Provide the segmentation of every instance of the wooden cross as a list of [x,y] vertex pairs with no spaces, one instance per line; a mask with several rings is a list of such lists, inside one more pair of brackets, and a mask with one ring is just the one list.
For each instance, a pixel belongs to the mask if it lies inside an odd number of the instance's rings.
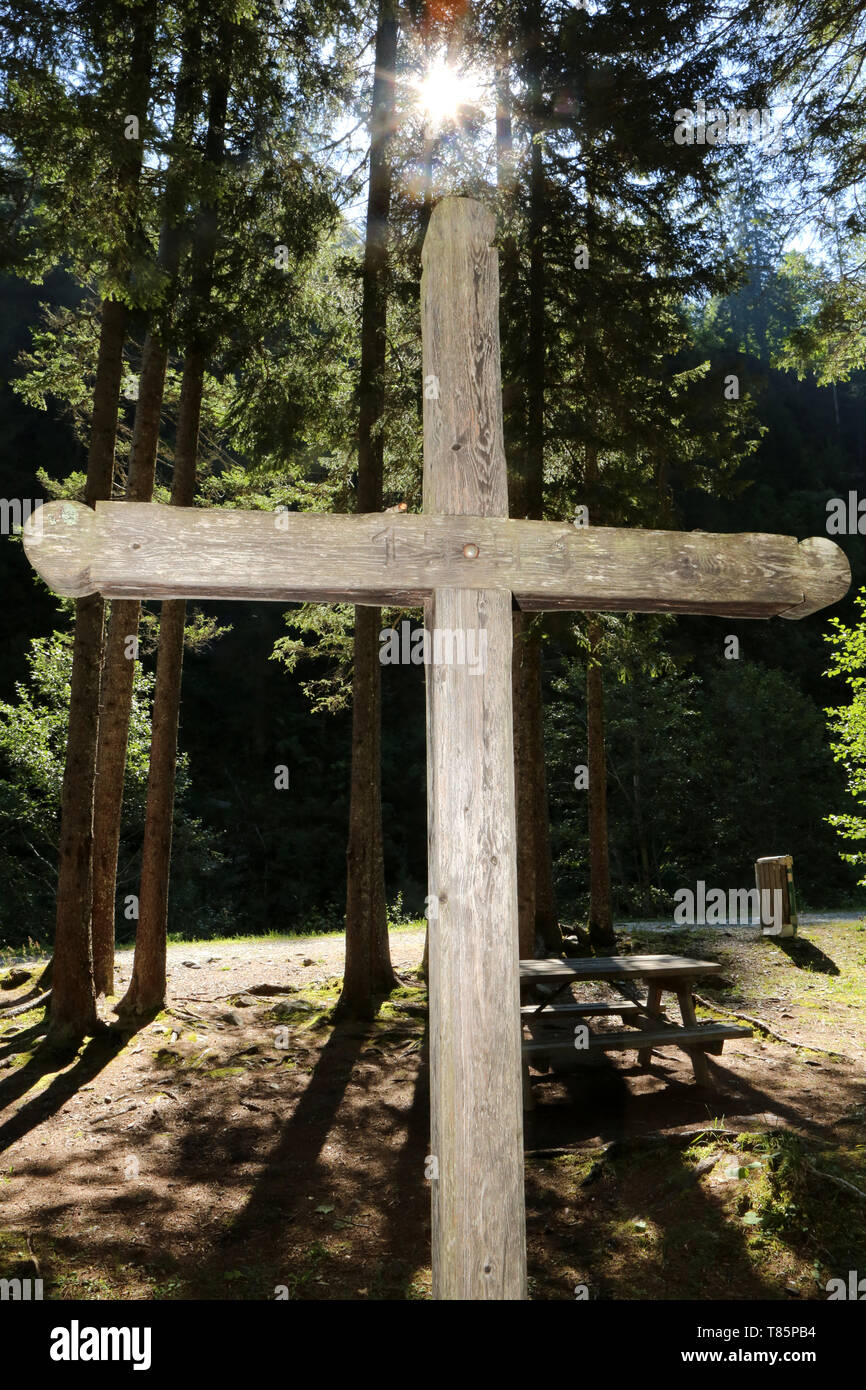
[[259,599],[425,606],[426,629],[474,639],[465,649],[484,653],[483,665],[453,659],[458,643],[427,671],[427,704],[431,1077],[434,1294],[442,1299],[521,1299],[526,1286],[516,865],[511,692],[512,608],[661,611],[797,619],[843,597],[851,578],[845,554],[829,539],[647,531],[509,519],[502,423],[498,315],[498,265],[493,214],[474,201],[451,197],[435,207],[423,249],[424,515],[328,515],[175,508],[151,504],[51,502],[30,518],[24,539],[31,562],[56,592],[76,597],[98,591],[109,598]]

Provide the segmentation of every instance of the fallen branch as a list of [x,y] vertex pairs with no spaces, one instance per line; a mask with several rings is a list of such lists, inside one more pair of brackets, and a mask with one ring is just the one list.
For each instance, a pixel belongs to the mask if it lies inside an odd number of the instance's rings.
[[119,1111],[110,1111],[100,1116],[97,1116],[89,1120],[90,1125],[94,1125],[98,1124],[119,1118],[138,1108],[138,1103],[135,1103],[123,1110]]
[[274,996],[282,994],[298,992],[298,987],[290,984],[281,985],[270,983],[264,983],[251,986],[235,992],[257,996]]
[[225,994],[214,996],[173,996],[173,1002],[203,1002],[208,1003],[234,999],[245,995],[249,991],[239,988]]
[[862,1198],[866,1199],[866,1193],[849,1181],[818,1169],[811,1163],[805,1160],[805,1166],[818,1176],[825,1178],[835,1184],[858,1195]]
[[30,999],[13,1007],[5,1009],[0,1014],[0,1024],[6,1020],[28,1012],[33,1009],[41,1006],[49,1001],[51,996],[51,990],[47,992]]
[[[32,981],[33,987],[31,994],[9,1005],[0,1004],[0,1023],[4,1018],[16,1016],[48,1001],[51,993],[50,987],[53,965],[53,956],[39,975],[38,979]],[[39,994],[40,986],[44,992]]]
[[837,1050],[831,1050],[807,1043],[797,1042],[777,1033],[764,1021],[755,1017],[715,1004],[697,993],[693,993],[693,997],[696,1002],[713,1011],[746,1022],[774,1040],[796,1049],[803,1049],[817,1052],[844,1060],[850,1060]]

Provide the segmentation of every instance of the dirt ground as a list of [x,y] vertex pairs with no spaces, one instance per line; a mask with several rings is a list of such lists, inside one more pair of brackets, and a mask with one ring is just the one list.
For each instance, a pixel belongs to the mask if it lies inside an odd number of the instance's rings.
[[[429,1146],[425,995],[418,975],[424,932],[400,929],[391,935],[392,957],[403,984],[371,1025],[330,1023],[344,957],[341,936],[171,946],[169,1008],[135,1033],[110,1032],[66,1059],[45,1051],[41,1009],[0,1023],[0,1276],[38,1272],[53,1298],[429,1298],[430,1191],[423,1173]],[[825,1279],[866,1267],[866,936],[863,923],[820,922],[791,942],[701,930],[623,934],[621,950],[670,951],[722,962],[723,972],[699,989],[709,1003],[760,1018],[784,1043],[761,1033],[731,1042],[709,1062],[718,1090],[697,1088],[685,1053],[656,1052],[651,1070],[639,1071],[633,1051],[582,1063],[578,1071],[535,1077],[536,1108],[526,1118],[528,1236],[532,1297],[571,1300],[583,1285],[591,1298],[826,1298]],[[0,1007],[27,997],[33,984],[0,971]],[[131,952],[118,952],[118,995],[130,979]]]

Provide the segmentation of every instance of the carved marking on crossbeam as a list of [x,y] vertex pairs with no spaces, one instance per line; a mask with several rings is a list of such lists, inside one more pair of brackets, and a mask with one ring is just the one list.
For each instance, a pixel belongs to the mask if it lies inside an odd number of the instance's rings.
[[393,526],[389,526],[383,530],[375,532],[371,540],[374,545],[381,544],[381,549],[386,566],[394,560],[396,552],[396,540]]

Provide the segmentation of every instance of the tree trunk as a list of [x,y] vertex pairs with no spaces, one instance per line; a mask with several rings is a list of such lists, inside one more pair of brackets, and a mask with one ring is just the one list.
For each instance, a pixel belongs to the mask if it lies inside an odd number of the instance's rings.
[[[164,1006],[166,994],[166,947],[170,869],[186,601],[168,600],[162,603],[153,714],[138,920],[132,979],[117,1011],[129,1015],[149,1014]],[[190,507],[194,502],[204,374],[210,343],[199,333],[186,351],[177,423],[171,505]],[[225,133],[235,29],[229,22],[223,24],[216,52],[221,60],[210,94],[204,154],[206,162],[218,176],[225,159]],[[218,229],[217,202],[200,205],[193,251],[191,297],[204,313],[210,300]]]
[[[513,674],[514,742],[516,800],[519,940],[521,958],[535,957],[540,940],[546,949],[562,950],[553,884],[549,815],[544,758],[541,659],[542,648],[538,618],[515,612],[513,620],[514,655]],[[544,233],[546,202],[546,186],[542,145],[534,139],[530,154],[529,253],[529,309],[524,369],[525,437],[522,453],[522,475],[514,489],[512,514],[539,520],[543,518],[544,417],[546,382],[545,357],[545,307],[546,285]],[[510,122],[507,118],[507,78],[501,69],[497,81],[498,174],[507,189],[513,163]],[[530,84],[530,102],[538,114],[541,100],[540,81],[534,72]],[[540,134],[541,122],[537,118],[535,135]]]
[[[75,1041],[96,1028],[91,936],[93,801],[99,705],[99,685],[105,602],[99,594],[77,600],[72,669],[68,735],[61,799],[56,927],[49,1039],[60,1044]],[[116,300],[106,300],[103,304],[85,499],[89,505],[110,499],[127,314],[126,306]]]
[[546,196],[543,154],[539,131],[531,146],[529,229],[529,319],[525,366],[527,411],[525,515],[531,519],[543,519],[543,502],[544,416],[546,379],[545,362],[545,297],[546,289],[544,231]]
[[517,859],[518,940],[520,959],[532,959],[536,954],[536,892],[535,871],[536,841],[535,796],[536,786],[533,762],[534,733],[532,723],[533,635],[530,628],[533,616],[518,609],[512,615],[513,654],[512,659],[512,689]]
[[[532,615],[515,608],[512,617],[512,692],[518,910],[518,938],[520,959],[532,958],[536,955],[535,930],[535,812],[529,689],[532,678],[531,627]],[[515,365],[509,356],[502,386],[504,439],[509,471],[509,516],[530,517],[529,454],[526,439],[526,357]],[[502,215],[511,217],[516,189],[508,52],[500,48],[495,56],[497,184]],[[504,236],[501,260],[501,306],[510,306],[518,279],[519,255],[514,235]],[[506,321],[502,336],[507,350],[511,337],[511,326]]]
[[185,600],[167,600],[161,605],[160,636],[154,701],[145,825],[142,850],[141,881],[133,973],[129,988],[122,1002],[123,1013],[145,1014],[164,1006],[166,991],[166,942],[178,727],[181,689],[183,643],[186,608]]
[[[137,641],[141,606],[139,600],[115,600],[112,604],[103,663],[94,820],[93,895],[92,924],[95,992],[113,996],[116,877],[129,727],[137,652],[130,653],[129,640]],[[150,501],[152,493],[167,353],[149,331],[144,346],[127,494],[129,500]]]
[[[94,823],[92,933],[95,994],[114,995],[114,952],[117,868],[128,739],[137,656],[129,656],[128,640],[138,638],[141,606],[139,600],[117,600],[112,603],[102,670],[99,733],[97,754]],[[156,264],[169,276],[161,326],[156,311],[147,331],[143,348],[126,494],[130,501],[149,502],[153,495],[168,351],[162,336],[175,299],[180,256],[180,230],[178,224],[182,212],[176,168],[167,172],[164,215]],[[194,24],[184,31],[173,122],[173,141],[188,144],[201,92],[200,31]]]
[[[54,1044],[67,1045],[94,1031],[98,1024],[95,1003],[91,925],[93,893],[93,822],[105,602],[99,594],[77,600],[66,756],[61,794],[56,925],[53,959],[53,979],[48,1038]],[[119,299],[108,296],[103,303],[84,502],[90,506],[111,496],[128,309]],[[146,0],[130,55],[129,82],[130,108],[142,117],[147,109],[157,9]],[[131,196],[141,176],[141,147],[138,141],[128,141],[118,176],[118,196]],[[127,253],[118,248],[113,261],[114,274]],[[130,239],[135,225],[135,198],[131,197]]]
[[591,618],[588,623],[589,650],[587,656],[586,694],[587,698],[588,795],[590,862],[590,906],[588,928],[593,947],[607,947],[615,945],[611,904],[606,795],[606,773],[603,684],[600,657],[602,631],[599,623]]
[[[588,925],[591,942],[596,949],[616,946],[612,918],[606,792],[606,772],[603,681],[600,660],[602,626],[594,614],[587,617],[588,646],[586,680],[587,707],[588,819],[590,868],[590,901]],[[584,495],[591,525],[604,525],[606,520],[601,503],[598,466],[598,445],[590,435],[585,446]],[[589,150],[585,166],[587,243],[592,254],[596,228],[594,173]],[[593,373],[601,370],[601,363],[594,357],[590,368],[591,344],[586,344],[583,365],[584,377],[592,381]]]
[[420,977],[425,981],[429,979],[429,939],[430,937],[429,922],[425,932],[424,945],[421,965],[418,972]]
[[516,183],[514,161],[512,115],[512,100],[509,82],[510,56],[507,43],[497,47],[494,63],[494,75],[496,99],[496,120],[497,188],[503,198],[508,199],[513,196]]
[[[592,945],[597,948],[616,945],[612,919],[606,793],[606,770],[603,684],[601,658],[602,627],[596,616],[591,614],[587,619],[588,646],[586,680],[587,708],[588,800],[588,823],[590,858],[590,905],[588,926]],[[591,522],[596,525],[603,524],[599,498],[598,453],[595,443],[587,443],[585,450],[585,495]]]
[[375,995],[392,989],[397,979],[383,977],[381,967],[384,960],[390,968],[383,869],[380,772],[381,762],[381,733],[379,712],[381,667],[378,657],[379,609],[356,608],[355,649],[353,680],[353,712],[370,711],[369,720],[353,718],[351,810],[347,858],[347,918],[345,975],[338,1007],[339,1013],[358,1018],[371,1018],[375,1011]]
[[529,727],[533,741],[531,760],[533,779],[533,803],[535,819],[533,876],[535,897],[535,928],[536,940],[541,942],[546,951],[558,954],[562,952],[562,933],[559,923],[554,884],[544,743],[542,673],[542,646],[539,628],[534,627],[531,634],[532,653],[530,667],[533,679],[528,692],[530,703]]
[[115,889],[128,735],[134,676],[134,656],[127,658],[127,637],[138,637],[140,603],[135,600],[112,602],[102,667],[100,712],[94,809],[93,888],[92,924],[94,987],[97,995],[114,996]]
[[[375,1012],[374,994],[388,993],[398,983],[391,964],[387,929],[381,811],[381,665],[379,661],[381,618],[379,609],[355,608],[352,757],[347,858],[346,954],[343,986],[335,1014],[369,1019]],[[380,0],[375,51],[375,70],[371,114],[370,168],[362,295],[357,492],[358,512],[381,511],[383,498],[383,443],[380,426],[384,411],[387,301],[387,251],[392,179],[388,145],[393,126],[397,25],[394,0]]]
[[[132,979],[117,1012],[140,1015],[152,1012],[164,1006],[166,991],[166,944],[169,884],[186,603],[183,599],[162,602],[153,713],[139,903],[139,912]],[[193,505],[205,359],[200,351],[190,351],[186,357],[180,399],[171,504],[184,507]]]
[[634,691],[634,684],[632,679],[631,702],[632,707],[633,787],[635,827],[639,861],[639,887],[645,910],[649,910],[651,876],[650,859],[643,811],[641,778],[642,752],[640,736],[640,713]]

